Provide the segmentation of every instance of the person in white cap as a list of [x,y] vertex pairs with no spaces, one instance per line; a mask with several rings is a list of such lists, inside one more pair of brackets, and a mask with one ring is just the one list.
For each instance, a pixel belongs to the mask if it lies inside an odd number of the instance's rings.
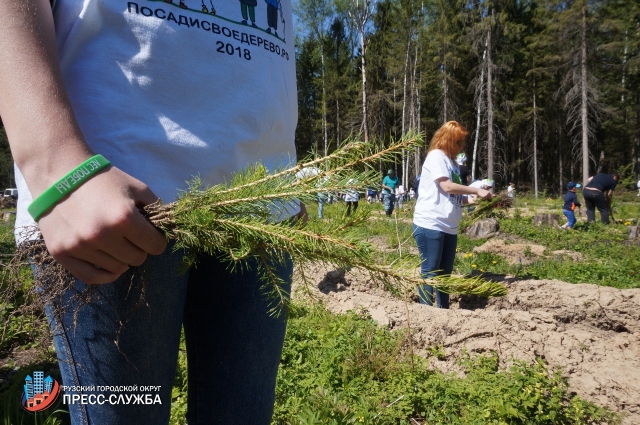
[[464,152],[456,155],[456,161],[459,167],[460,173],[460,177],[463,185],[469,185],[471,182],[471,172],[467,165],[467,157]]
[[470,184],[469,187],[473,187],[487,190],[489,191],[493,189],[494,185],[494,180],[490,179],[484,179],[482,180],[477,180]]

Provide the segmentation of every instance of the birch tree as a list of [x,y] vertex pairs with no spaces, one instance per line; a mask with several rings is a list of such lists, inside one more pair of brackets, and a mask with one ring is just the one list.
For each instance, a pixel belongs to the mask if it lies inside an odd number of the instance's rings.
[[318,45],[320,52],[321,61],[322,107],[322,125],[324,148],[324,157],[328,154],[327,106],[326,81],[326,72],[324,46],[326,37],[328,21],[332,13],[332,4],[327,0],[299,0],[296,4],[295,12],[307,28],[314,34],[318,41]]
[[362,114],[362,130],[365,143],[367,143],[369,139],[368,117],[367,110],[367,96],[366,59],[367,45],[368,39],[367,26],[373,12],[371,0],[338,0],[340,9],[344,11],[349,18],[358,36],[360,53],[361,64]]

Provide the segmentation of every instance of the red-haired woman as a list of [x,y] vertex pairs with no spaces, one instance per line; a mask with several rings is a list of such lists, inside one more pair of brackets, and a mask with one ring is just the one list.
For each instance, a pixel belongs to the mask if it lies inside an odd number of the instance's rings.
[[[476,195],[486,200],[492,196],[486,189],[464,186],[461,181],[459,167],[455,160],[457,154],[463,150],[465,139],[468,133],[464,127],[455,121],[449,121],[434,134],[422,170],[413,222],[413,233],[421,258],[421,270],[422,278],[427,278],[440,274],[451,274],[453,267],[456,250],[458,225],[462,217],[462,206],[469,203],[468,197],[462,195]],[[421,303],[433,305],[434,292],[432,285],[422,285],[418,288]],[[436,289],[436,306],[440,308],[449,308],[449,295]]]

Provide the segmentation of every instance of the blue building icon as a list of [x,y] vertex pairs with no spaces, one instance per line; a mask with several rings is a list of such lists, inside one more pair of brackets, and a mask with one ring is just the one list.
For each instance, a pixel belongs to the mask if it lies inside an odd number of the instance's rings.
[[34,371],[33,374],[34,375],[33,380],[33,390],[36,395],[39,394],[43,394],[44,392],[44,372],[42,371]]
[[49,376],[47,376],[44,381],[44,388],[46,392],[51,393],[53,386],[53,379]]
[[26,396],[27,399],[33,398],[35,394],[34,395],[33,381],[30,375],[27,375],[25,379],[24,392]]

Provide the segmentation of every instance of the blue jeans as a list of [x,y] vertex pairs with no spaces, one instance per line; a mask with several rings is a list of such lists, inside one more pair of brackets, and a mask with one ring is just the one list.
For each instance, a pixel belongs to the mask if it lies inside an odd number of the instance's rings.
[[604,194],[599,191],[586,188],[583,192],[586,208],[587,222],[590,223],[595,221],[595,211],[596,207],[599,211],[601,216],[601,222],[607,224],[609,223],[609,205]]
[[395,201],[396,199],[395,194],[388,193],[384,193],[383,195],[384,209],[387,216],[391,215],[394,209]]
[[567,217],[568,222],[567,224],[569,228],[573,228],[576,222],[576,219],[573,211],[564,209],[566,210],[563,210],[563,214]]
[[326,195],[324,194],[318,194],[318,218],[323,218],[323,212],[324,206],[328,199]]
[[[275,383],[286,327],[285,317],[272,318],[268,312],[273,302],[268,299],[256,277],[256,265],[231,273],[227,265],[212,257],[201,258],[196,267],[183,274],[179,273],[183,252],[168,249],[163,255],[150,257],[132,278],[131,270],[115,282],[98,286],[94,301],[80,308],[74,325],[74,304],[67,305],[63,314],[54,314],[50,305],[46,310],[54,335],[54,343],[64,386],[138,386],[132,394],[151,393],[152,399],[158,394],[161,404],[68,404],[72,424],[119,425],[142,424],[167,424],[170,416],[172,386],[175,376],[181,329],[184,323],[188,364],[188,406],[187,419],[189,424],[270,424],[275,396]],[[290,283],[293,266],[288,259],[286,264],[278,267],[279,276]],[[129,394],[97,390],[75,394],[103,394],[107,400],[111,394]],[[160,386],[160,391],[143,391],[140,386]],[[76,281],[75,290],[84,290],[85,284]],[[63,297],[62,302],[70,300],[68,291]],[[140,274],[144,275],[146,286],[141,282]]]
[[[413,224],[413,235],[416,241],[421,260],[421,278],[427,278],[444,274],[451,274],[455,258],[457,242],[457,234],[450,234],[439,231],[424,228]],[[433,305],[434,291],[432,285],[420,285],[418,288],[420,303],[429,305]],[[436,307],[449,309],[449,295],[436,289]]]

